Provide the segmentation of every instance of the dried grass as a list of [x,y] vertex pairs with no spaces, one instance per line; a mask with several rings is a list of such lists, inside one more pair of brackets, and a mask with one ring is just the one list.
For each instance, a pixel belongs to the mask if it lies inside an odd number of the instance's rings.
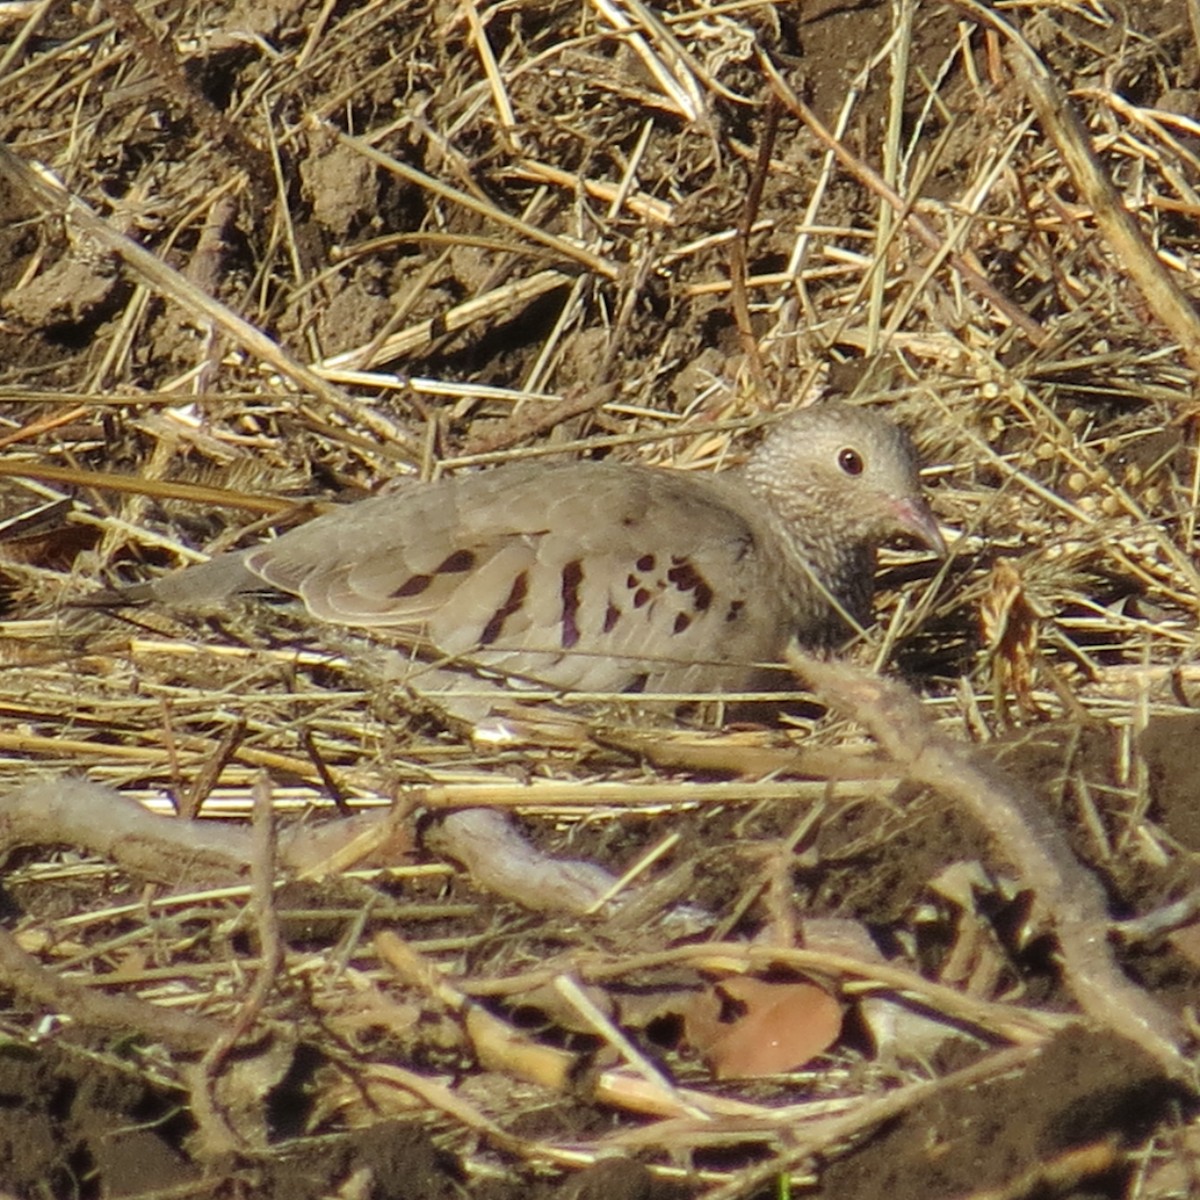
[[[187,626],[156,612],[80,619],[62,606],[95,586],[194,561],[401,475],[429,476],[529,454],[602,454],[703,471],[738,455],[757,420],[828,386],[889,409],[915,430],[953,556],[936,575],[894,556],[878,625],[857,655],[915,680],[944,732],[986,744],[1028,727],[1104,728],[1114,745],[1113,784],[1092,824],[1092,844],[1191,891],[1193,852],[1155,824],[1140,731],[1194,704],[1197,613],[1195,405],[1199,114],[1177,59],[1200,52],[1176,5],[1129,7],[1137,29],[1110,3],[1021,5],[1019,42],[975,3],[865,9],[895,22],[863,63],[822,14],[763,4],[657,12],[640,3],[351,7],[139,10],[115,0],[96,19],[45,4],[13,17],[0,59],[7,266],[0,284],[7,366],[0,376],[0,566],[8,598],[0,677],[0,772],[10,785],[70,770],[161,807],[169,796],[209,817],[248,816],[255,779],[266,769],[280,816],[408,798],[468,805],[535,799],[538,822],[590,844],[685,813],[710,821],[733,806],[883,804],[889,785],[711,784],[705,775],[788,772],[798,751],[840,752],[855,735],[834,719],[800,723],[798,734],[648,729],[636,711],[595,721],[589,737],[516,749],[481,747],[291,631]],[[578,1167],[610,1149],[607,1139],[519,1137],[504,1112],[561,1103],[515,1082],[474,1103],[429,1079],[454,1058],[403,1026],[430,996],[369,1024],[355,1006],[388,993],[389,976],[364,938],[367,925],[428,921],[437,936],[406,935],[478,994],[557,946],[548,968],[600,981],[641,969],[614,953],[589,977],[594,926],[560,921],[532,930],[512,908],[443,900],[449,867],[348,876],[319,907],[321,934],[295,940],[258,1015],[327,1048],[337,1062],[313,1113],[353,1124],[416,1105],[481,1173],[492,1169],[489,1146],[534,1163]],[[69,978],[232,1023],[261,961],[228,946],[246,891],[143,898],[99,862],[45,854],[10,870],[5,889],[32,900],[19,940]],[[727,1145],[768,1146],[794,1172],[896,1111],[905,1092],[808,1135],[798,1108],[748,1100],[735,1119],[702,1084],[633,1140],[664,1177],[680,1176],[670,1150],[727,1143],[688,1177],[714,1197],[746,1194],[770,1173],[728,1166]],[[866,1095],[879,1065],[857,1063],[855,1081],[828,1073],[813,1089]],[[1055,794],[1093,795],[1095,783],[1067,760]],[[94,911],[55,911],[54,892],[112,899]],[[430,1068],[401,1078],[381,1061],[398,1050]],[[632,941],[631,957],[664,945],[661,928]],[[1078,112],[1101,170],[1095,171],[1070,112]],[[277,901],[284,927],[310,908]]]

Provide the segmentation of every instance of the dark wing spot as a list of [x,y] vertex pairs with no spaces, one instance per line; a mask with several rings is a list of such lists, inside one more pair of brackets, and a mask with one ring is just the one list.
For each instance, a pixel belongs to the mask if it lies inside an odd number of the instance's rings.
[[410,577],[398,588],[391,593],[392,598],[404,598],[418,595],[424,592],[430,585],[432,581],[432,576],[427,574],[418,574]]
[[603,623],[602,630],[605,634],[611,632],[619,620],[621,615],[621,610],[610,601],[607,607]]
[[496,641],[501,634],[506,620],[521,608],[528,591],[528,572],[522,572],[515,578],[507,599],[495,612],[481,633],[479,641],[481,645],[489,645]]
[[737,620],[745,607],[745,601],[739,599],[731,602],[727,611],[725,619],[727,623],[731,623]]
[[694,567],[687,559],[672,555],[671,566],[667,573],[668,578],[679,590],[690,590],[699,576]]
[[656,561],[654,554],[645,554],[637,559],[636,564],[637,569],[644,573],[652,571],[654,569]]
[[714,598],[714,593],[712,588],[691,562],[673,555],[671,568],[667,571],[667,579],[680,591],[693,592],[693,605],[698,612],[704,612],[709,609]]
[[673,628],[673,633],[678,634],[684,632],[691,625],[693,620],[692,616],[686,613],[681,612],[676,615]]
[[639,582],[636,576],[631,573],[627,576],[626,583],[626,587],[631,590],[632,590],[638,587]]
[[651,597],[651,593],[645,588],[638,588],[633,597],[633,606],[636,608],[644,607],[649,601]]
[[435,570],[436,574],[457,573],[463,573],[472,569],[476,561],[476,555],[470,550],[459,550],[448,556]]
[[579,560],[572,560],[563,567],[561,574],[561,587],[562,607],[561,624],[562,628],[561,643],[564,648],[569,648],[575,645],[579,640],[578,614],[580,606],[579,590],[584,574],[582,564]]
[[647,673],[638,673],[622,690],[626,693],[634,694],[644,692],[648,682],[648,677]]

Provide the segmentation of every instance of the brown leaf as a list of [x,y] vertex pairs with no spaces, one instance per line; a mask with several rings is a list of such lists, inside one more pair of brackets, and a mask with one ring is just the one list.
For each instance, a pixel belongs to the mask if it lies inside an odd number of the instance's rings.
[[989,649],[993,674],[993,688],[997,701],[1003,705],[1006,691],[1011,690],[1022,713],[1033,716],[1043,713],[1034,697],[1034,680],[1038,663],[1039,616],[1030,600],[1017,567],[1007,558],[995,562],[988,584],[988,590],[980,604],[981,631]]
[[[811,983],[770,983],[751,978],[726,979],[695,1000],[685,1017],[687,1039],[709,1062],[718,1079],[774,1075],[799,1068],[835,1043],[842,1029],[842,1007],[838,1000],[823,988]],[[738,1010],[732,1020],[721,1018],[731,1005]]]

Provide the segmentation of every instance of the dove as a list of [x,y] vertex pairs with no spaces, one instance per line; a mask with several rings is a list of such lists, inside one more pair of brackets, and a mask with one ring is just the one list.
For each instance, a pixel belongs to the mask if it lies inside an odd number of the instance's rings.
[[236,597],[275,592],[297,597],[312,618],[400,648],[412,665],[437,664],[558,691],[650,693],[705,693],[747,690],[761,684],[763,669],[780,662],[793,636],[806,646],[828,648],[871,620],[878,547],[902,536],[941,554],[946,550],[936,521],[923,496],[912,442],[898,426],[879,413],[840,402],[805,407],[777,421],[743,466],[714,474],[605,462],[514,463],[439,479],[345,505],[261,544],[124,589],[122,600],[191,608],[221,606]]

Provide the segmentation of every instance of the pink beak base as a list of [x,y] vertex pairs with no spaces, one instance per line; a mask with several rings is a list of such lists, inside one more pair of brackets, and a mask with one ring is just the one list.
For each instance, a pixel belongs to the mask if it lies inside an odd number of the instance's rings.
[[904,498],[892,501],[891,508],[897,531],[908,535],[932,551],[939,557],[946,558],[947,548],[932,512],[921,499]]

